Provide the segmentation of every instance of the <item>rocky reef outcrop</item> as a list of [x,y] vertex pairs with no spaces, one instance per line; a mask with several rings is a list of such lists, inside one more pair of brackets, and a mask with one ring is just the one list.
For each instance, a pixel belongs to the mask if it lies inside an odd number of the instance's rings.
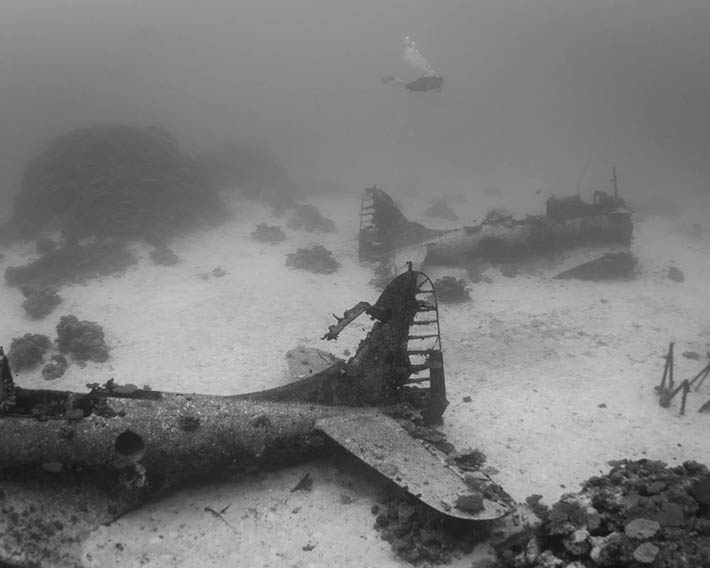
[[586,481],[579,493],[565,495],[547,511],[543,511],[544,523],[530,540],[501,552],[502,559],[496,568],[587,568],[591,567],[672,568],[710,566],[710,470],[695,461],[669,468],[664,462],[644,459],[639,461],[624,460],[612,462],[612,468],[607,475],[595,476]]
[[144,239],[152,242],[165,240],[174,234],[217,221],[223,216],[224,209],[218,194],[204,179],[193,160],[180,149],[175,137],[160,128],[117,125],[102,125],[72,131],[52,139],[46,149],[27,164],[15,204],[9,230],[18,238],[34,238],[46,230],[59,230],[66,239],[73,241],[89,237],[131,239]]
[[287,266],[316,273],[327,274],[336,272],[340,266],[339,262],[335,259],[331,251],[319,244],[315,244],[307,248],[300,248],[294,253],[287,254]]

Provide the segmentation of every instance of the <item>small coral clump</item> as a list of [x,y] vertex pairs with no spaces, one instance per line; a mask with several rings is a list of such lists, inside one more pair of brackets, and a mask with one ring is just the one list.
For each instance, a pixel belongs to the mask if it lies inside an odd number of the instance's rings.
[[33,367],[42,361],[45,354],[49,349],[51,345],[50,339],[46,335],[26,333],[24,336],[13,338],[8,356],[12,368],[16,370],[28,369]]
[[56,291],[50,288],[35,288],[31,286],[24,286],[20,288],[25,297],[22,306],[26,313],[33,319],[42,319],[48,315],[63,301]]
[[164,246],[159,246],[150,252],[150,257],[154,264],[164,266],[169,266],[177,264],[179,261],[179,257],[169,247],[162,245]]
[[109,349],[105,342],[103,329],[98,323],[87,321],[79,321],[75,315],[61,316],[57,329],[59,350],[63,353],[69,353],[77,360],[90,360],[98,362],[105,362],[109,356]]
[[53,355],[42,370],[42,377],[46,380],[54,380],[62,377],[68,368],[68,360],[62,355]]
[[466,286],[466,282],[462,279],[457,279],[452,276],[445,276],[435,281],[434,286],[437,295],[437,299],[442,302],[455,303],[465,302],[471,300],[469,292]]
[[273,244],[284,241],[286,236],[280,226],[272,226],[265,223],[261,223],[256,226],[256,230],[251,233],[251,239],[257,241]]
[[300,248],[294,253],[287,254],[286,266],[310,271],[315,273],[328,274],[336,272],[340,266],[339,262],[334,258],[332,252],[327,249],[322,245],[315,244],[308,248]]

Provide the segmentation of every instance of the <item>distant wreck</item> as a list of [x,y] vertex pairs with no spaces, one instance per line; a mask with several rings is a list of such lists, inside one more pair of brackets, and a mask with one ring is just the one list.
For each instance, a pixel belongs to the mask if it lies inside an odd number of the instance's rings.
[[631,244],[633,233],[631,211],[620,197],[597,191],[592,203],[585,203],[580,197],[548,198],[545,215],[528,215],[519,219],[493,211],[479,224],[452,230],[436,230],[408,220],[387,193],[376,187],[366,188],[361,207],[359,241],[359,257],[361,261],[380,262],[398,253],[417,260],[416,266],[453,265],[466,266],[476,261],[509,262],[581,246],[616,245],[627,247]]
[[363,301],[342,313],[322,338],[331,341],[361,314],[368,314],[375,322],[350,361],[338,361],[319,372],[276,389],[236,396],[216,396],[162,392],[114,382],[87,385],[88,392],[25,389],[15,384],[7,358],[0,350],[0,503],[4,515],[0,516],[0,560],[16,566],[80,567],[81,543],[91,531],[145,502],[194,479],[249,471],[344,448],[424,503],[443,514],[463,520],[494,520],[509,514],[513,503],[509,496],[482,472],[475,490],[464,481],[464,472],[443,461],[454,446],[441,444],[442,435],[432,437],[430,427],[441,422],[447,402],[436,296],[431,280],[421,272],[410,270],[393,279],[374,304]]

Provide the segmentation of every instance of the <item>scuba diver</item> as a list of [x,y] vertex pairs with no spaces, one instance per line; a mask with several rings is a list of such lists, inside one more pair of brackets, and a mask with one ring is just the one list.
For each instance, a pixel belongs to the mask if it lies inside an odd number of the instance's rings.
[[419,77],[410,81],[406,81],[396,76],[390,76],[384,77],[380,80],[386,84],[392,84],[395,86],[401,86],[413,92],[424,92],[442,89],[444,78],[436,73],[427,60],[422,56],[413,40],[406,36],[404,40],[405,44],[405,48],[403,58],[405,63],[416,71],[420,73]]

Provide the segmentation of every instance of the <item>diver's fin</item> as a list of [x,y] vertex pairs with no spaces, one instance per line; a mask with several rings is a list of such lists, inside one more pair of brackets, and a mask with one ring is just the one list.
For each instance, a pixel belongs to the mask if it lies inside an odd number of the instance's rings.
[[473,494],[460,476],[431,452],[419,441],[411,437],[396,421],[379,411],[374,410],[321,419],[316,424],[316,428],[380,473],[432,508],[448,516],[470,520],[491,520],[503,517],[510,512],[508,507],[484,498],[480,509],[473,511],[467,507],[457,508],[459,498]]

